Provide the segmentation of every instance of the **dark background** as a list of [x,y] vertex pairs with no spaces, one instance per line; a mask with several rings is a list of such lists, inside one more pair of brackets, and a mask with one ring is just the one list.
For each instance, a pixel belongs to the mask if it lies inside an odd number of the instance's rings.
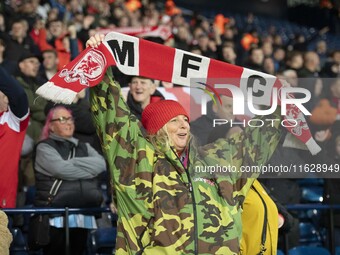
[[[217,13],[235,13],[246,14],[250,12],[259,15],[288,20],[299,24],[318,28],[322,28],[329,24],[331,17],[332,10],[320,8],[319,0],[209,0],[211,1],[203,0],[176,0],[175,2],[180,6],[191,10],[196,11],[205,16],[212,17]],[[334,10],[340,6],[340,0],[330,0],[334,6]]]

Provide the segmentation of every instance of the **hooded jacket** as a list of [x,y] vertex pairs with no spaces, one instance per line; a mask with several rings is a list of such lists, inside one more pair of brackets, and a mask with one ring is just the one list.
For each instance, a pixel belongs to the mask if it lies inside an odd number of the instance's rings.
[[[116,254],[174,255],[207,254],[238,254],[241,235],[241,205],[254,179],[258,174],[248,174],[240,171],[241,166],[250,166],[262,164],[268,160],[279,140],[280,132],[278,126],[265,125],[261,128],[248,129],[241,135],[232,137],[228,140],[220,139],[214,143],[202,147],[196,148],[190,144],[188,148],[188,167],[184,167],[173,150],[169,150],[163,155],[158,155],[154,147],[145,137],[145,132],[137,119],[130,111],[120,93],[120,86],[112,78],[109,70],[99,86],[91,88],[91,100],[93,116],[101,139],[103,151],[108,162],[117,199],[118,218],[117,231]],[[221,171],[221,167],[234,169],[229,173]],[[213,172],[219,168],[220,173]]]

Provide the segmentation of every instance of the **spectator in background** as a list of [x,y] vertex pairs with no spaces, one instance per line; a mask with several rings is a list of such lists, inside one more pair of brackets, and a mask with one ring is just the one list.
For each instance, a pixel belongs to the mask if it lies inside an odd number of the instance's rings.
[[216,48],[212,47],[211,48],[209,36],[205,33],[203,32],[198,36],[197,45],[201,51],[203,56],[205,56],[211,58],[217,58],[217,55]]
[[235,39],[234,36],[235,38],[235,32],[232,27],[231,27],[227,24],[226,23],[225,28],[223,34],[221,36],[222,43],[234,43]]
[[286,52],[282,47],[278,47],[274,49],[273,53],[273,57],[275,68],[275,72],[278,72],[284,70],[286,68],[285,63],[286,56]]
[[18,185],[18,179],[19,161],[21,150],[29,120],[29,107],[27,97],[24,90],[16,80],[12,77],[0,66],[0,132],[0,151],[1,155],[0,162],[0,172],[1,176],[0,181],[0,208],[16,208],[16,197]]
[[[46,120],[42,133],[41,140],[36,147],[35,160],[36,195],[34,205],[40,207],[46,205],[49,198],[52,185],[56,185],[60,179],[62,182],[56,194],[51,201],[51,207],[96,207],[100,206],[103,199],[101,191],[97,185],[96,177],[107,169],[104,158],[91,146],[87,143],[84,143],[73,137],[73,134],[75,129],[73,116],[69,110],[60,106],[51,109]],[[96,224],[94,216],[78,214],[69,216],[70,236],[70,254],[75,255],[82,255],[86,248],[87,240],[88,230],[96,228]],[[50,242],[47,246],[43,248],[45,255],[57,255],[64,254],[65,250],[65,233],[63,221],[65,218],[56,216],[50,219]]]
[[154,80],[138,76],[133,76],[129,84],[129,90],[127,98],[127,104],[134,115],[139,119],[141,119],[142,112],[145,108],[145,107],[151,103],[159,101],[164,99],[163,95],[156,89],[156,85],[154,84]]
[[38,57],[36,55],[29,53],[24,53],[21,57],[18,63],[19,71],[16,78],[24,89],[27,95],[29,103],[31,120],[30,118],[30,124],[28,128],[27,133],[34,141],[38,141],[45,119],[44,109],[46,104],[46,100],[36,95],[35,92],[40,85],[38,80],[37,80],[40,64]]
[[220,60],[231,64],[236,64],[237,57],[236,53],[234,49],[231,45],[227,44],[223,46],[222,45]]
[[317,53],[313,51],[309,51],[304,53],[304,61],[303,68],[300,70],[299,70],[298,74],[300,78],[312,77],[314,78],[319,77],[320,65],[320,59]]
[[58,71],[58,67],[59,61],[58,56],[56,50],[52,49],[50,50],[46,50],[42,52],[42,69],[41,67],[39,73],[39,77],[38,79],[40,84],[43,84],[50,80],[57,72]]
[[262,43],[262,47],[261,47],[263,51],[265,57],[272,57],[273,55],[273,46],[271,41],[266,41]]
[[[18,68],[19,66],[19,71],[16,76],[16,78],[24,89],[27,95],[29,104],[30,112],[30,122],[27,131],[27,135],[32,138],[34,142],[37,142],[40,136],[43,125],[45,121],[45,116],[44,109],[47,101],[42,98],[37,96],[35,92],[40,85],[38,79],[38,75],[40,63],[38,57],[30,53],[26,53],[20,57]],[[32,159],[31,154],[24,157],[21,157],[20,168],[20,179],[23,179],[22,185],[27,186],[34,186],[34,174],[32,164]],[[20,191],[22,188],[20,186]]]
[[340,120],[340,77],[334,79],[332,79],[332,82],[330,86],[330,94],[331,92],[330,99],[331,103],[337,110],[337,114],[336,119],[339,120]]
[[273,37],[273,47],[276,48],[283,48],[285,46],[281,35],[279,34],[274,34]]
[[319,40],[316,44],[315,52],[318,54],[320,61],[320,66],[322,69],[324,65],[327,60],[329,53],[328,54],[327,44],[325,40]]
[[322,77],[329,78],[331,78],[340,77],[340,50],[336,50],[331,53],[331,57],[325,64],[321,72]]
[[[259,247],[266,249],[264,254],[276,254],[278,248],[279,249],[284,250],[284,246],[280,245],[279,239],[283,239],[288,233],[288,239],[292,235],[293,231],[299,231],[297,221],[287,210],[280,200],[276,198],[264,184],[260,180],[256,180],[253,184],[251,189],[247,195],[243,207],[242,219],[243,225],[243,234],[244,240],[241,241],[241,250],[243,245],[248,253],[241,253],[244,254],[248,254],[252,255],[254,250],[260,250]],[[267,226],[266,233],[264,233],[264,218],[263,211],[267,210]],[[299,242],[298,240],[299,236],[294,236],[296,239],[288,246],[290,247],[297,246]]]
[[293,87],[297,87],[298,85],[298,79],[297,72],[295,70],[291,69],[287,69],[282,72],[283,77],[281,78],[283,78]]
[[263,51],[261,48],[255,47],[249,50],[248,60],[245,63],[245,67],[249,68],[254,70],[263,72],[263,66],[264,56]]
[[190,52],[198,55],[202,55],[202,52],[199,47],[195,45],[196,46],[191,46],[190,48]]
[[[22,19],[18,19],[13,22],[11,26],[11,29],[9,33],[0,30],[0,37],[5,41],[6,47],[5,58],[11,61],[17,62],[23,54],[27,53],[31,53],[36,55],[40,55],[40,50],[34,42],[32,38],[28,34],[28,30],[29,28],[26,20]],[[1,18],[0,17],[0,22],[4,22]]]
[[269,57],[265,57],[263,63],[263,70],[264,72],[269,74],[274,75],[276,74],[275,65],[273,58]]
[[72,60],[83,50],[83,46],[80,40],[77,39],[77,33],[75,25],[71,25],[65,30],[63,22],[60,20],[51,20],[47,25],[47,30],[42,28],[39,32],[39,47],[41,51],[49,50],[53,49],[57,51],[59,61],[58,70],[60,70],[67,64]]
[[46,116],[50,110],[58,105],[63,106],[71,111],[73,116],[75,120],[75,128],[73,136],[83,143],[88,143],[94,148],[102,155],[102,152],[99,140],[92,120],[89,101],[86,97],[86,91],[85,89],[79,92],[71,104],[67,105],[59,104],[49,101],[46,105],[45,109],[44,109]]
[[190,38],[190,34],[188,29],[187,26],[183,25],[180,26],[176,28],[177,31],[174,36],[174,48],[181,49],[187,51],[189,51]]
[[51,0],[49,1],[52,9],[54,9],[57,15],[57,18],[61,20],[63,19],[65,14],[66,14],[68,5],[66,0]]
[[255,180],[247,195],[242,207],[243,207],[242,218],[242,236],[240,248],[240,254],[249,255],[260,254],[277,254],[278,230],[283,224],[284,220],[283,216],[278,213],[278,209],[275,203],[266,190],[260,183],[258,180]]
[[303,54],[301,52],[293,51],[287,54],[286,65],[286,69],[291,69],[296,71],[297,73],[303,66],[304,62],[303,58]]
[[311,100],[305,104],[306,109],[310,111],[314,108],[320,98],[323,87],[323,84],[319,74],[320,70],[320,61],[319,57],[316,52],[311,51],[309,51],[304,54],[304,63],[303,68],[298,71],[298,77],[304,79],[300,79],[299,87],[305,88],[311,92]]
[[29,31],[32,28],[35,21],[39,16],[38,15],[38,8],[40,0],[25,0],[19,2],[18,15],[21,19],[24,19],[27,23]]

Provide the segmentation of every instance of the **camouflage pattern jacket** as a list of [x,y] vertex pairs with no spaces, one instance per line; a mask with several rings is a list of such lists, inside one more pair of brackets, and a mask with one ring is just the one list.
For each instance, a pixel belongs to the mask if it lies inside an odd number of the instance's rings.
[[193,146],[189,147],[189,160],[188,167],[184,168],[174,151],[170,150],[163,155],[157,155],[153,146],[145,137],[145,133],[136,117],[130,111],[121,95],[119,84],[114,81],[111,74],[107,72],[106,76],[98,86],[91,88],[91,102],[93,115],[102,144],[103,150],[108,162],[117,199],[118,217],[118,228],[116,248],[116,254],[175,255],[206,254],[238,254],[241,235],[241,204],[252,183],[259,174],[246,175],[240,171],[229,174],[224,173],[216,174],[203,173],[208,166],[233,166],[239,170],[241,166],[251,166],[264,164],[271,155],[279,140],[280,133],[278,125],[265,125],[260,128],[246,129],[244,134],[233,137],[229,140],[221,139],[198,149]]

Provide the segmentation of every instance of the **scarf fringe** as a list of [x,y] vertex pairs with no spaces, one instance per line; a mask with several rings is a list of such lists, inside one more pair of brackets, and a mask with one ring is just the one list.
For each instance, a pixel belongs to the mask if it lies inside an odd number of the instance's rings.
[[321,150],[321,148],[312,137],[306,142],[307,149],[308,148],[312,155],[314,155],[318,154]]
[[54,82],[46,82],[46,83],[39,87],[36,92],[38,95],[43,97],[54,102],[58,103],[71,104],[76,96],[78,94],[75,91],[55,85]]

